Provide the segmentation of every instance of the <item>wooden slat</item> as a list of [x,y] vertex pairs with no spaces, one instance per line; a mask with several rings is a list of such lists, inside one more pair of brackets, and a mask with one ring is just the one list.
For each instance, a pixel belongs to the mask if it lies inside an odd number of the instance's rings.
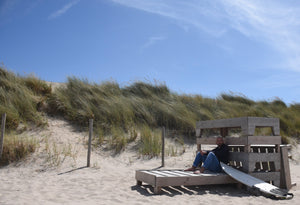
[[263,171],[269,171],[270,170],[269,167],[268,162],[262,162]]
[[190,176],[184,173],[180,173],[169,171],[163,171],[161,172],[169,174],[175,177],[180,176],[185,176],[183,177]]
[[183,173],[187,176],[193,176],[193,177],[198,175],[196,174],[195,174],[192,172],[177,171],[176,171],[173,172],[180,174],[183,172],[185,172]]
[[292,187],[290,171],[289,163],[288,158],[288,149],[290,149],[286,146],[282,146],[281,149],[281,177],[280,184],[281,188],[290,189]]
[[[247,143],[247,138],[243,137],[227,137],[224,139],[224,143],[228,145],[246,145]],[[203,137],[201,138],[197,138],[196,141],[197,144],[203,144],[212,145],[216,144],[216,137]]]
[[[225,137],[224,140],[225,144],[230,145],[272,145],[281,144],[281,136],[246,136],[242,137]],[[216,144],[216,137],[204,137],[200,138],[198,137],[196,141],[198,145],[199,144]]]
[[156,176],[157,177],[161,177],[165,176],[160,174],[161,173],[156,173],[152,171],[154,170],[148,170],[150,171],[146,170],[143,170],[145,171],[141,171],[144,173]]
[[247,145],[247,138],[245,137],[226,137],[225,140],[224,140],[227,145]]
[[257,178],[267,182],[269,181],[273,181],[275,186],[278,186],[279,188],[280,182],[280,172],[257,172],[253,173],[250,173],[250,175]]
[[177,171],[173,171],[176,173],[182,174],[180,173],[184,172],[187,176],[198,176],[198,175],[191,172]]
[[212,137],[207,137],[209,138],[204,137],[206,138],[197,138],[196,140],[197,144],[204,144],[205,146],[205,144],[209,145],[213,145],[216,144],[216,138]]
[[279,179],[280,177],[280,172],[257,172],[253,173],[250,173],[251,176],[255,177],[264,181],[274,181],[275,179]]
[[251,162],[268,161],[273,161],[275,162],[280,161],[280,154],[278,153],[253,153],[235,152],[230,152],[229,155],[230,160],[245,162]]
[[255,129],[257,127],[271,127],[274,135],[280,135],[279,120],[278,118],[273,118],[253,117],[243,117],[239,118],[223,119],[218,120],[202,121],[197,122],[196,125],[196,130],[206,129],[227,128],[241,128],[242,130],[243,135],[247,136],[250,135],[254,135]]
[[140,182],[144,182],[153,186],[156,186],[156,176],[153,175],[146,172],[140,171],[136,171],[136,175],[135,176],[136,180]]
[[269,162],[270,170],[271,171],[273,172],[276,171],[276,167],[274,162]]
[[272,129],[273,135],[280,135],[279,118],[272,118],[254,117],[248,117],[248,123],[249,135],[254,135],[255,129],[255,127],[271,127]]
[[234,180],[229,176],[224,173],[213,173],[195,174],[187,172],[183,172],[182,170],[148,170],[150,171],[144,170],[137,170],[136,173],[136,180],[139,182],[143,182],[151,185],[154,187],[174,186],[178,186],[201,185],[217,184],[238,183]]
[[254,144],[268,144],[270,145],[281,144],[281,136],[248,136],[247,139],[249,141],[246,143],[251,145]]
[[151,173],[153,173],[158,174],[163,176],[160,177],[170,177],[174,176],[174,175],[160,171],[151,171]]
[[216,176],[210,175],[202,175],[191,177],[193,176],[185,177],[158,177],[156,182],[156,186],[181,186],[202,185],[219,184],[238,183],[229,176],[225,174],[221,174],[223,175],[214,175]]
[[242,117],[240,118],[222,119],[217,120],[201,121],[197,122],[196,124],[196,128],[199,129],[207,129],[224,128],[237,128],[242,126],[242,124],[247,122],[247,117]]

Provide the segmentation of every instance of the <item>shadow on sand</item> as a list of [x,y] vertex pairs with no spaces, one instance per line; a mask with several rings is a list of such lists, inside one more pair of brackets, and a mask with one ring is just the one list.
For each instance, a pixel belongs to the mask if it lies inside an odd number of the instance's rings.
[[83,166],[83,167],[76,168],[68,171],[57,174],[60,175],[67,174],[72,172],[86,168],[89,168],[87,166]]
[[[213,194],[221,196],[242,197],[248,197],[249,193],[245,190],[236,188],[236,185],[228,184],[226,185],[216,185],[194,186],[181,186],[171,187],[173,186],[164,187],[161,189],[161,193],[158,195],[165,195],[171,197],[173,197],[177,195],[182,195],[186,194],[191,195],[198,195]],[[150,185],[144,185],[140,186],[136,185],[131,187],[131,191],[132,190],[139,192],[141,195],[148,196],[155,196],[153,187]]]

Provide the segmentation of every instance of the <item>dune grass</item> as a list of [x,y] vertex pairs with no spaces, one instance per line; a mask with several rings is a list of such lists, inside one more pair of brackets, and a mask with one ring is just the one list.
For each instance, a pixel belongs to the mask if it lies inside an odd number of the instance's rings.
[[152,131],[151,130],[148,126],[144,126],[141,131],[141,136],[139,148],[139,153],[143,156],[156,157],[160,155],[161,153],[161,132],[160,130],[156,130]]
[[39,145],[37,141],[32,137],[20,136],[13,134],[8,134],[4,139],[2,156],[0,158],[0,166],[7,165],[12,162],[16,162],[24,158],[30,154],[36,151],[39,147]]
[[170,91],[166,85],[158,83],[154,84],[142,82],[136,82],[132,84],[121,88],[116,82],[105,82],[101,84],[90,83],[86,80],[82,80],[73,77],[68,79],[67,86],[56,90],[48,100],[51,112],[61,115],[75,123],[86,126],[89,118],[95,118],[95,125],[105,135],[112,132],[116,126],[126,132],[134,126],[141,127],[145,125],[152,129],[164,126],[170,129],[175,129],[180,130],[185,133],[190,133],[194,131],[196,121],[238,117],[246,116],[269,117],[275,117],[280,118],[281,134],[284,138],[288,136],[300,138],[300,104],[294,104],[287,106],[284,102],[277,98],[272,101],[260,101],[256,102],[244,96],[231,94],[222,94],[215,99],[203,97],[199,95],[179,95]]
[[[73,123],[87,128],[89,119],[94,118],[95,138],[94,142],[99,145],[105,143],[118,152],[123,151],[130,142],[140,140],[143,147],[138,152],[154,156],[160,155],[156,148],[150,152],[148,147],[155,147],[159,140],[155,138],[153,133],[147,129],[154,130],[163,126],[169,129],[176,130],[185,136],[189,135],[194,136],[195,122],[201,120],[209,120],[247,116],[268,117],[275,117],[280,119],[281,135],[286,143],[288,137],[300,138],[300,103],[286,105],[281,99],[276,98],[272,101],[255,101],[244,96],[231,93],[224,93],[216,98],[210,98],[197,95],[178,94],[169,90],[165,83],[135,82],[122,87],[114,81],[108,81],[97,84],[84,79],[69,77],[65,85],[52,91],[50,86],[32,75],[23,77],[8,71],[0,66],[0,114],[7,112],[7,129],[15,129],[21,123],[32,123],[36,125],[44,124],[42,115],[46,113],[56,116],[62,116]],[[269,134],[267,130],[257,130],[257,134]],[[175,153],[176,149],[170,148],[170,153]]]
[[[39,111],[45,104],[47,99],[51,92],[51,88],[44,81],[40,80],[32,75],[25,77],[18,76],[11,72],[0,66],[0,116],[4,113],[6,113],[6,128],[9,133],[15,130],[22,124],[23,130],[28,126],[43,126],[47,124],[43,117],[43,113]],[[7,134],[4,138],[4,143],[3,152],[1,158],[0,165],[5,165],[11,162],[17,161],[25,157],[29,154],[35,151],[39,144],[34,139],[21,137],[14,134]]]
[[20,123],[26,124],[31,123],[38,126],[45,125],[46,122],[44,120],[41,113],[38,111],[46,101],[47,97],[51,92],[51,88],[44,82],[33,76],[21,77],[13,73],[8,71],[4,68],[0,67],[0,114],[7,113],[6,125],[8,129],[16,129]]

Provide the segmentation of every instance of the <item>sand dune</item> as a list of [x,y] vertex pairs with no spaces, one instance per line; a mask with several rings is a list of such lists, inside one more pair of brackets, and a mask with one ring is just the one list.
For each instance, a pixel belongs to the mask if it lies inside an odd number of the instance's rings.
[[[140,159],[137,154],[129,149],[117,156],[113,156],[109,151],[93,150],[92,154],[91,167],[86,168],[86,145],[87,133],[78,131],[73,127],[63,120],[54,118],[49,118],[49,128],[44,131],[40,131],[28,132],[27,135],[39,136],[42,145],[38,152],[34,154],[24,161],[17,164],[8,166],[0,169],[0,205],[17,204],[131,204],[246,204],[299,204],[300,191],[299,186],[293,187],[291,191],[296,196],[291,200],[274,200],[261,196],[255,196],[242,189],[238,189],[232,185],[204,186],[180,187],[172,187],[164,188],[161,195],[153,195],[153,190],[150,186],[146,185],[140,187],[136,186],[135,175],[135,169],[152,169],[160,166],[160,159]],[[166,158],[166,164],[167,168],[184,168],[190,166],[192,162],[196,148],[195,144],[186,147],[186,151],[182,156]],[[59,167],[53,167],[44,146],[47,142],[50,146],[52,142],[56,142],[57,146],[57,150],[63,150],[71,147],[74,159],[70,156],[61,157]],[[292,181],[300,185],[300,165],[295,161],[290,161]],[[299,156],[299,149],[294,149],[292,153],[296,160]]]

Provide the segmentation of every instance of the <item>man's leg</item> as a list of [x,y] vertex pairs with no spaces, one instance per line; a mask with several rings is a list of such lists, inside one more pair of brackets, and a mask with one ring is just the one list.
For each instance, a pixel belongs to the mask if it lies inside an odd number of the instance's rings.
[[198,152],[193,163],[192,167],[185,170],[183,171],[195,171],[197,166],[201,165],[202,162],[205,161],[206,156],[205,155],[201,155],[201,154],[202,153]]
[[205,168],[200,171],[204,171],[204,169],[211,170],[209,171],[216,172],[221,172],[222,170],[221,166],[220,165],[219,161],[213,152],[210,152],[207,157],[205,161],[204,160],[203,168]]
[[193,167],[199,167],[197,166],[201,165],[201,163],[205,161],[206,156],[205,155],[201,155],[201,154],[202,153],[198,152],[193,163]]

